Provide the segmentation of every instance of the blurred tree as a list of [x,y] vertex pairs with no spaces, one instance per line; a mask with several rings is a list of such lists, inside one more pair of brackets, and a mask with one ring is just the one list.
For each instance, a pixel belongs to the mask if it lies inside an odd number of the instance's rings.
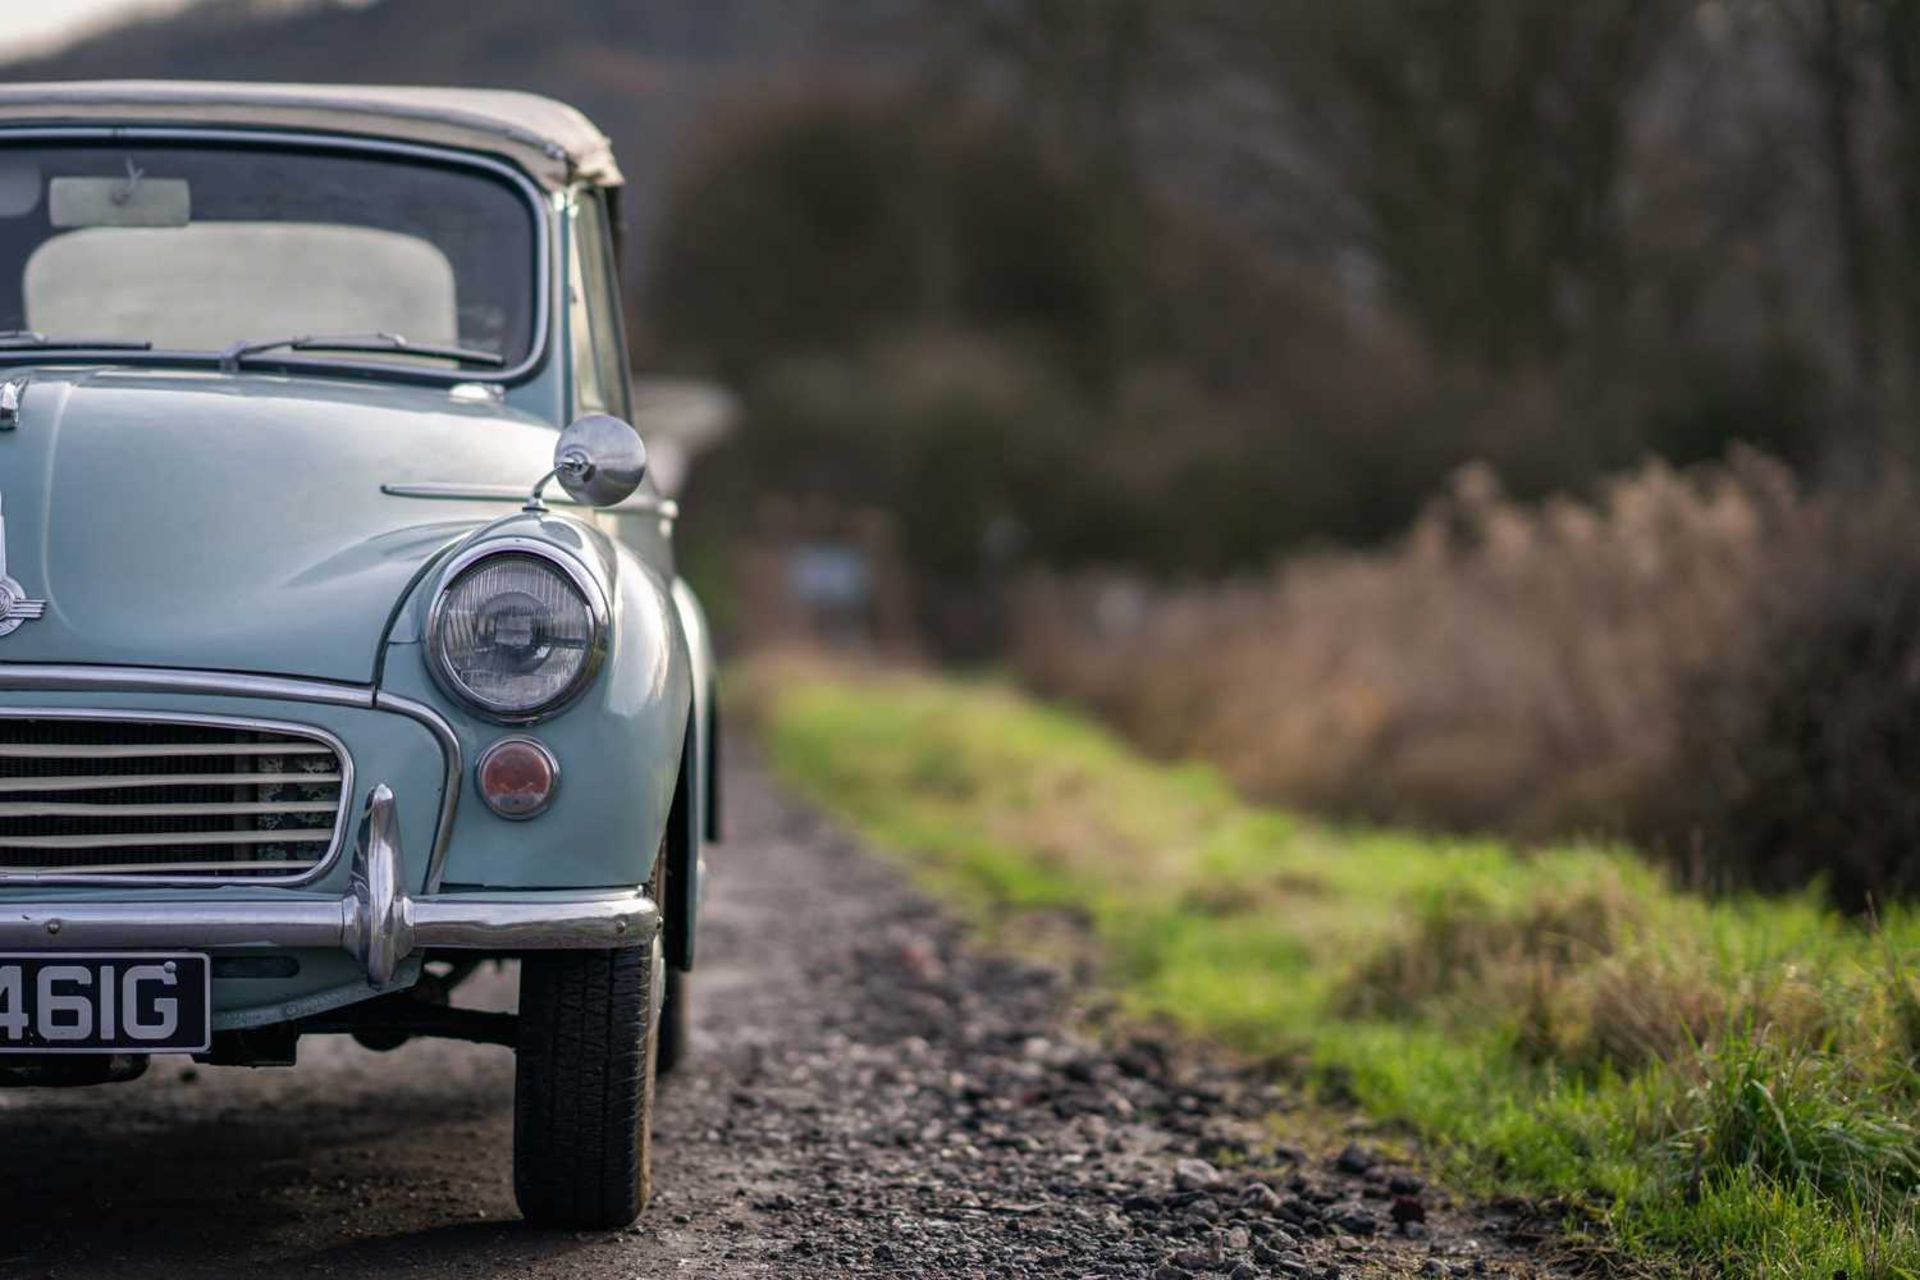
[[1340,196],[1317,195],[1316,206],[1343,203],[1357,212],[1355,237],[1434,343],[1504,369],[1563,354],[1575,342],[1607,342],[1619,318],[1628,283],[1620,229],[1628,120],[1635,93],[1683,0],[1625,0],[1573,5],[1560,0],[1354,0],[1257,4],[1207,0],[1200,68],[1220,67],[1264,88],[1292,124],[1291,141],[1313,159],[1304,165],[1287,148],[1269,152],[1276,179],[1289,185],[1332,182]]
[[1845,300],[1851,375],[1843,382],[1849,416],[1871,422],[1880,374],[1882,342],[1880,308],[1875,271],[1876,230],[1869,202],[1861,137],[1865,128],[1867,55],[1874,44],[1883,0],[1773,0],[1803,66],[1817,103],[1821,162],[1826,175]]
[[1880,55],[1892,101],[1889,117],[1894,127],[1889,156],[1896,194],[1897,235],[1901,260],[1891,277],[1901,305],[1909,339],[1920,339],[1920,0],[1883,0],[1879,34]]
[[1100,306],[1085,347],[1086,371],[1109,385],[1146,354],[1154,323],[1149,261],[1154,230],[1141,173],[1140,125],[1158,54],[1155,42],[1165,25],[1158,0],[963,0],[954,7],[965,57],[990,60],[1010,81],[995,94],[996,109],[1017,114],[1032,145],[1059,171],[1073,173],[1100,214],[1076,228],[1102,286]]
[[852,350],[903,325],[1022,330],[1046,335],[1078,360],[1099,340],[1106,286],[1099,257],[1101,207],[1082,179],[1059,170],[1005,120],[978,113],[944,114],[908,99],[823,92],[763,101],[719,128],[699,161],[682,174],[658,232],[659,248],[642,310],[650,359],[705,367],[745,385],[767,366],[795,353]]
[[1888,455],[1920,463],[1913,413],[1920,400],[1915,353],[1920,349],[1920,0],[1770,0],[1781,30],[1797,57],[1817,111],[1817,135],[1842,302],[1837,319],[1845,335],[1845,363],[1831,409],[1843,430],[1834,434],[1841,451],[1876,467]]
[[1142,91],[1155,57],[1155,37],[1165,20],[1162,0],[964,0],[961,10],[973,50],[1001,60],[1020,80],[1020,91],[1048,145],[1061,154],[1071,156],[1108,182],[1121,188],[1135,186]]

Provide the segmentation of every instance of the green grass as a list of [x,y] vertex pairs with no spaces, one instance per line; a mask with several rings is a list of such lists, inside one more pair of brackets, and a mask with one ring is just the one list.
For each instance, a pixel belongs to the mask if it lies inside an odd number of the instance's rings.
[[782,777],[908,863],[921,880],[1008,942],[1044,946],[1063,918],[1129,1015],[1161,1019],[1239,1052],[1298,1063],[1318,1085],[1417,1135],[1467,1190],[1565,1198],[1628,1256],[1709,1276],[1920,1277],[1920,984],[1920,917],[1902,908],[1871,929],[1835,916],[1814,896],[1705,900],[1673,891],[1654,869],[1625,851],[1575,846],[1523,849],[1499,842],[1338,828],[1243,802],[1209,769],[1148,763],[1081,718],[1034,704],[999,685],[907,676],[853,678],[805,668],[763,668],[749,676],[771,755]]

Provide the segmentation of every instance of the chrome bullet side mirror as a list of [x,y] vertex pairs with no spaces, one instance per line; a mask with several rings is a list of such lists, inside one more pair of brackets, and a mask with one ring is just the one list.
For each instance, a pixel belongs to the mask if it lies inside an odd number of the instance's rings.
[[594,414],[575,420],[560,435],[554,451],[554,468],[536,484],[525,508],[530,511],[545,510],[542,495],[548,483],[557,479],[569,496],[585,505],[602,508],[619,504],[635,491],[646,474],[648,460],[646,447],[635,427],[612,415]]

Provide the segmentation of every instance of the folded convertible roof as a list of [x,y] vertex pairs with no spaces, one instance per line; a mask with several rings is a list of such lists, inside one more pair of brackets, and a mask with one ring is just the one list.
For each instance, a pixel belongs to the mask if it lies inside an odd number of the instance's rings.
[[0,130],[16,125],[103,124],[197,126],[298,130],[440,145],[492,154],[512,161],[550,190],[579,180],[601,186],[618,186],[622,180],[606,136],[578,110],[552,99],[515,91],[393,86],[338,86],[234,82],[150,81],[0,83]]

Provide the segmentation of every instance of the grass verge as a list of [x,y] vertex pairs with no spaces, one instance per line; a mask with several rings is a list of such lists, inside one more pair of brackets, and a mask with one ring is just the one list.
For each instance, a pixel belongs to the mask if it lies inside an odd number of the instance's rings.
[[1319,1085],[1419,1135],[1471,1190],[1567,1198],[1598,1218],[1626,1256],[1714,1276],[1920,1277],[1920,915],[1900,908],[1869,928],[1834,915],[1814,896],[1705,900],[1673,891],[1658,872],[1624,851],[1566,845],[1544,848],[1332,827],[1242,802],[1210,769],[1148,763],[1084,719],[1030,702],[1002,686],[909,675],[851,676],[809,667],[760,666],[744,680],[778,773],[799,790],[905,860],[926,885],[1015,942],[1029,923],[1067,915],[1085,927],[1105,982],[1130,1014],[1161,1019],[1238,1051],[1298,1062]]

